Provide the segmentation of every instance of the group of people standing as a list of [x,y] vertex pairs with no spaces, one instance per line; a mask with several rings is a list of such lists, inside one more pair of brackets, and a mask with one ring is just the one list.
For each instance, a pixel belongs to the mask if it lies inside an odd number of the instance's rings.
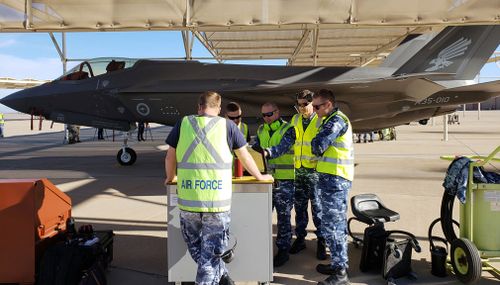
[[[347,273],[348,264],[347,247],[347,198],[354,174],[352,127],[347,116],[335,107],[335,96],[331,91],[323,89],[315,93],[305,89],[296,94],[295,107],[298,113],[288,122],[281,118],[279,107],[273,102],[266,102],[260,107],[264,123],[259,126],[253,149],[264,154],[267,159],[272,176],[260,174],[246,147],[249,137],[248,126],[241,121],[242,111],[238,103],[232,102],[226,106],[226,120],[220,117],[220,95],[214,92],[206,92],[199,97],[198,116],[186,116],[172,130],[166,141],[170,147],[166,156],[166,183],[177,181],[182,234],[192,257],[198,264],[196,284],[234,284],[230,277],[220,256],[227,244],[230,217],[231,173],[232,149],[247,171],[259,180],[274,180],[272,200],[278,219],[276,244],[278,251],[274,258],[274,267],[283,266],[289,259],[289,254],[296,254],[306,248],[305,238],[308,221],[308,205],[310,200],[317,239],[316,256],[319,260],[327,260],[326,246],[330,249],[331,261],[327,264],[317,264],[316,271],[330,276],[319,285],[349,284]],[[218,190],[185,189],[178,185],[187,185],[194,179],[219,180],[223,181]],[[292,245],[291,208],[295,208],[296,238]]]

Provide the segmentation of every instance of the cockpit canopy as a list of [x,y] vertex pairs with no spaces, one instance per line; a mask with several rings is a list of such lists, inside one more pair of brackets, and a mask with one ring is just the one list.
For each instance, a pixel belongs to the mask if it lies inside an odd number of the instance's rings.
[[132,67],[139,59],[123,58],[96,58],[85,61],[74,67],[68,71],[56,80],[80,80],[99,75],[111,72],[118,70]]

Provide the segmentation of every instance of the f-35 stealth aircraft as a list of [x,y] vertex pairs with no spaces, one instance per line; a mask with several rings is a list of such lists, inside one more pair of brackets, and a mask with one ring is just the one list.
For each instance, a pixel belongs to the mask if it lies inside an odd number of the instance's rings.
[[[483,101],[500,95],[500,81],[469,85],[473,79],[500,43],[500,25],[448,27],[435,36],[427,34],[408,40],[395,49],[379,67],[308,67],[211,64],[194,61],[169,61],[121,59],[98,59],[86,61],[59,78],[48,83],[12,94],[0,102],[21,112],[38,115],[57,122],[128,131],[139,121],[154,122],[173,126],[183,115],[195,113],[198,96],[201,92],[210,90],[217,91],[222,95],[225,102],[235,101],[241,104],[245,116],[244,121],[257,122],[256,118],[260,117],[260,107],[264,102],[273,101],[279,105],[283,116],[294,115],[294,94],[303,89],[318,90],[324,88],[332,90],[336,96],[338,107],[350,117],[355,131],[360,132],[385,128],[454,112],[460,104]],[[120,163],[126,165],[135,162],[136,153],[125,145],[117,156]]]

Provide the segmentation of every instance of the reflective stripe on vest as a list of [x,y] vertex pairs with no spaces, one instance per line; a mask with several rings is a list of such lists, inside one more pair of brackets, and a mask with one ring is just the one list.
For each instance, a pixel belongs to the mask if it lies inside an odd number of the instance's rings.
[[352,127],[348,118],[341,111],[337,111],[324,120],[323,119],[323,124],[329,121],[332,117],[337,116],[341,117],[345,121],[348,126],[348,128],[346,132],[335,140],[334,144],[329,146],[318,161],[316,169],[318,172],[323,173],[340,176],[348,180],[352,181],[354,176],[354,156],[352,138]]
[[305,167],[306,168],[315,168],[319,158],[315,156],[312,152],[311,142],[313,138],[317,135],[319,128],[321,124],[321,119],[318,119],[317,114],[313,114],[313,117],[305,131],[303,128],[303,118],[301,114],[296,114],[292,119],[292,124],[294,125],[296,132],[296,139],[294,147],[295,161],[295,168]]
[[[276,158],[269,160],[269,167],[273,173],[273,178],[282,180],[289,179],[295,179],[294,166],[294,162],[293,149],[291,148],[288,152]],[[286,122],[282,122],[279,128],[270,136],[269,127],[265,125],[261,125],[257,132],[261,148],[266,148],[278,145],[281,141],[284,135],[288,129],[293,126]]]
[[239,126],[238,126],[246,141],[248,134],[248,125],[242,122],[240,122]]
[[177,170],[177,174],[178,204],[180,209],[193,212],[221,212],[230,210],[232,189],[232,155],[227,142],[227,131],[226,120],[220,117],[192,116],[183,117],[180,128],[180,136],[176,150]]
[[231,203],[231,199],[227,200],[219,201],[198,201],[186,200],[179,198],[178,199],[178,204],[181,205],[188,207],[197,208],[215,208],[230,207]]

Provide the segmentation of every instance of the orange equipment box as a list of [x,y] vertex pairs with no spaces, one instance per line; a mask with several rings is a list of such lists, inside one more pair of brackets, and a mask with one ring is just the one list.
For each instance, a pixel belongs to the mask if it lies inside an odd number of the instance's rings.
[[0,179],[0,283],[13,283],[34,284],[36,263],[46,245],[46,243],[59,232],[66,230],[66,220],[71,217],[71,199],[62,192],[47,179]]

